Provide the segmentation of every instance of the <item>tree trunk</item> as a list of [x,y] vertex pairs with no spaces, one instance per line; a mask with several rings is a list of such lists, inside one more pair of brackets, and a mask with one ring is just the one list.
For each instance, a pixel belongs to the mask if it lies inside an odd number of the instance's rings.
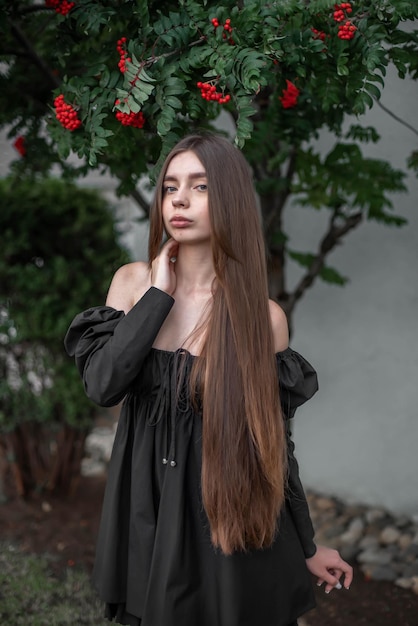
[[18,426],[11,432],[0,436],[1,465],[0,480],[0,494],[5,498],[9,491],[11,496],[28,498],[35,493],[47,492],[56,495],[69,495],[76,490],[79,481],[87,431],[74,428],[66,424],[56,428],[32,422],[27,422]]

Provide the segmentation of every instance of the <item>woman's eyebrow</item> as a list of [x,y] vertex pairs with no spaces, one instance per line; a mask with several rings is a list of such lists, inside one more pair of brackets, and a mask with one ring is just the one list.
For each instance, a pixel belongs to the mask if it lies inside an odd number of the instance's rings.
[[[189,174],[188,175],[188,179],[191,180],[206,178],[206,172],[202,171],[204,172],[193,172]],[[175,175],[166,175],[164,178],[164,182],[169,181],[178,181],[178,177]]]

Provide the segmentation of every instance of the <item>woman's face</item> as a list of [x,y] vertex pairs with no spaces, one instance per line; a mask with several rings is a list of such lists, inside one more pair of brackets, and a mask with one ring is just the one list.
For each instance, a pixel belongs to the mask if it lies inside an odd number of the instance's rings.
[[173,157],[168,166],[163,183],[162,217],[165,229],[168,235],[180,243],[201,243],[210,241],[211,231],[208,204],[208,189],[205,168],[194,152],[187,151],[178,154]]

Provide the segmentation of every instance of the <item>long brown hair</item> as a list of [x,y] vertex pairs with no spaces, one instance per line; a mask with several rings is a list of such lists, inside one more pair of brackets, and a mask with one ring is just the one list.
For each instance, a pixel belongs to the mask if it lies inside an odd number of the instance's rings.
[[212,234],[211,240],[213,260],[216,277],[212,305],[205,323],[205,337],[200,357],[194,360],[191,381],[192,394],[198,386],[203,408],[202,472],[202,494],[204,507],[210,524],[212,542],[226,555],[238,550],[267,547],[274,539],[279,513],[284,501],[286,462],[284,427],[280,408],[277,372],[269,308],[265,248],[251,172],[241,152],[225,139],[215,135],[192,135],[181,140],[167,157],[158,180],[151,215],[149,249],[150,263],[158,254],[164,232],[161,209],[163,180],[169,163],[179,152],[193,151],[205,167],[208,183],[208,203]]

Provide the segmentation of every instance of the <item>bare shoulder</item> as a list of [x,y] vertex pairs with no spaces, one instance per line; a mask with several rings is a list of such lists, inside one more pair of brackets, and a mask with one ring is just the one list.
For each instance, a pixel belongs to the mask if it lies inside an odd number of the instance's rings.
[[288,325],[286,315],[281,307],[277,303],[272,300],[269,300],[269,307],[272,327],[275,352],[279,352],[285,350],[289,344],[289,336]]
[[144,262],[133,262],[122,266],[115,272],[107,296],[106,305],[114,308],[118,310],[123,310],[126,314],[149,288],[151,284],[148,264]]

